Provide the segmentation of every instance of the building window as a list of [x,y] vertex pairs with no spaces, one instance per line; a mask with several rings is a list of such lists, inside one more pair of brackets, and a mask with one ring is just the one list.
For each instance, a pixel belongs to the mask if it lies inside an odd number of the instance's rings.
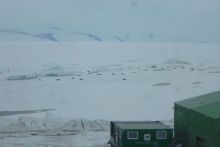
[[157,131],[156,136],[157,139],[167,139],[167,132],[165,131]]
[[150,141],[151,139],[151,135],[149,134],[144,134],[144,141]]
[[138,139],[138,132],[128,132],[127,134],[127,138],[130,139]]

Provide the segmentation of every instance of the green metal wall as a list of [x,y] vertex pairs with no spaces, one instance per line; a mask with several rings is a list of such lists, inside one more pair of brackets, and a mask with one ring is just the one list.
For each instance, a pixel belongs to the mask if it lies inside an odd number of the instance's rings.
[[219,123],[219,119],[216,120],[209,117],[203,115],[192,110],[186,108],[179,105],[175,104],[174,119],[174,140],[176,140],[175,144],[183,144],[184,147],[197,147],[197,143],[199,143],[201,147],[220,147],[220,137],[219,130],[220,132]]
[[[172,129],[166,130],[163,131],[167,131],[167,139],[156,139],[156,132],[160,130],[156,130],[150,129],[152,130],[121,130],[121,138],[119,134],[118,136],[118,140],[117,147],[169,147],[171,145],[173,136],[173,131]],[[138,132],[138,139],[127,139],[127,133],[130,132],[134,132]],[[151,134],[151,140],[149,141],[145,141],[144,138],[144,134]]]

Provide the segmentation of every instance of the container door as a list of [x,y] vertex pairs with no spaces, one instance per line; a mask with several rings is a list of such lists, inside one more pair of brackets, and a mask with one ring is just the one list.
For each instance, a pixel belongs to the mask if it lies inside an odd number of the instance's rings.
[[118,130],[117,132],[118,128],[119,127],[116,127],[115,132],[115,144],[118,145]]
[[196,142],[196,147],[205,147],[205,140],[202,138],[198,136],[197,135]]
[[121,131],[119,127],[118,129],[118,146],[120,147],[121,145]]
[[117,147],[120,147],[121,146],[121,142],[120,129],[119,127],[116,127],[116,135],[115,140],[116,138],[116,143]]

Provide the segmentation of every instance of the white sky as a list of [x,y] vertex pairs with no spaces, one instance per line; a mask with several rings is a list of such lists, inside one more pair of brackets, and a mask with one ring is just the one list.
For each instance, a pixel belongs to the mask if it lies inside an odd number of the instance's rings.
[[158,41],[169,41],[188,40],[197,42],[218,43],[220,39],[220,18],[220,9],[219,11],[220,1],[216,0],[119,0],[55,0],[9,0],[0,0],[0,21],[1,19],[0,29],[7,29],[28,30],[34,33],[39,26],[56,27],[69,31],[75,31],[91,33],[102,33],[106,35],[117,35],[126,38],[126,35],[131,37],[126,40],[135,41],[143,41],[146,36],[150,33],[154,34],[154,36],[159,38]]

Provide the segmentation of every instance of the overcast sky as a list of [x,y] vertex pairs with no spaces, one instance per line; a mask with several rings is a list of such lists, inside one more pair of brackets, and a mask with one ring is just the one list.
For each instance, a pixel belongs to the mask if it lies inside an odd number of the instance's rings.
[[91,33],[102,33],[108,35],[112,35],[116,34],[125,38],[127,35],[131,35],[130,40],[136,41],[140,40],[150,34],[163,40],[169,41],[181,39],[189,40],[198,42],[219,43],[220,41],[220,9],[219,11],[220,4],[220,0],[0,0],[0,17],[1,21],[0,25],[0,29],[8,29],[27,30],[35,33],[40,26],[49,27],[56,27],[68,31],[77,31]]

